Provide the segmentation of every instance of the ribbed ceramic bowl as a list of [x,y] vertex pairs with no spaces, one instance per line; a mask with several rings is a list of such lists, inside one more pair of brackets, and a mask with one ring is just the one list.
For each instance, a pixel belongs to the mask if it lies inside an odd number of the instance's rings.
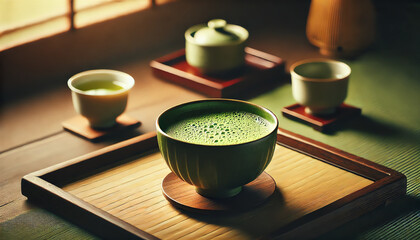
[[[278,121],[275,115],[270,111],[260,106],[250,103],[238,100],[218,99],[211,99],[182,104],[169,109],[162,113],[158,118],[156,123],[158,142],[160,150],[168,166],[179,178],[188,183],[195,186],[198,193],[207,197],[224,198],[233,196],[239,193],[244,185],[256,179],[264,170],[270,162],[272,158],[276,143]],[[212,112],[222,112],[225,111],[243,111],[252,113],[269,121],[269,133],[262,136],[258,139],[237,144],[231,144],[227,143],[223,145],[200,144],[192,143],[177,139],[167,133],[168,127],[188,115]],[[245,129],[251,131],[254,129]]]

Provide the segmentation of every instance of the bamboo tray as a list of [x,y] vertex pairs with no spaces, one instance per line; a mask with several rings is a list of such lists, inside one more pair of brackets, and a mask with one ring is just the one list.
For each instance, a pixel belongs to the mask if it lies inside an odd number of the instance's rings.
[[23,177],[21,185],[23,194],[33,201],[103,238],[164,239],[237,239],[278,238],[282,239],[313,238],[380,206],[406,193],[406,180],[405,176],[393,170],[285,130],[279,129],[278,142],[273,159],[265,171],[276,180],[277,188],[273,196],[263,205],[246,211],[219,215],[194,213],[178,209],[170,204],[162,194],[161,185],[163,178],[170,172],[157,149],[156,133],[150,133],[122,142],[49,168],[32,173]]
[[245,66],[239,70],[229,73],[210,76],[201,73],[195,68],[189,65],[186,60],[185,53],[185,49],[182,49],[152,61],[150,64],[152,71],[157,77],[204,94],[210,97],[249,97],[256,94],[270,89],[285,82],[285,62],[279,57],[247,47],[245,50]]

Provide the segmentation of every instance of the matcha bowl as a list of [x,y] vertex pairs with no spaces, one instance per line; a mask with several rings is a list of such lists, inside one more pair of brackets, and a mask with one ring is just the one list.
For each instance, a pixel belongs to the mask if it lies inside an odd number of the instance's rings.
[[278,123],[276,116],[270,111],[260,106],[243,101],[226,99],[209,99],[182,104],[171,108],[162,113],[156,121],[156,125],[159,148],[170,170],[182,180],[194,186],[199,194],[205,197],[218,198],[226,198],[231,197],[239,193],[244,185],[253,181],[260,175],[271,161],[275,149]]

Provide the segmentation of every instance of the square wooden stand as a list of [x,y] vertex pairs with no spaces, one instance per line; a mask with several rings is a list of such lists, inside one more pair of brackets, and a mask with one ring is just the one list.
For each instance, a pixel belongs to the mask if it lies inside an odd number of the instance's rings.
[[350,118],[361,115],[361,109],[356,107],[351,106],[343,103],[337,110],[336,114],[325,116],[316,116],[309,114],[305,112],[305,107],[299,104],[294,104],[283,108],[282,110],[283,116],[302,122],[311,126],[316,130],[322,132],[330,130],[334,126]]
[[63,128],[68,131],[91,141],[98,141],[108,136],[116,134],[121,131],[125,131],[136,128],[142,124],[138,120],[133,118],[126,115],[122,115],[117,118],[117,124],[112,127],[104,129],[97,129],[91,128],[87,119],[80,115],[75,117],[74,117],[63,122],[62,123]]

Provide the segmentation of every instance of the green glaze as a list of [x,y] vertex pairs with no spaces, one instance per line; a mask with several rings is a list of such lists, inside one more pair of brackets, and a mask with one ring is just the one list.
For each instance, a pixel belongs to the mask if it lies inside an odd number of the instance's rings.
[[[276,141],[276,134],[278,125],[278,121],[275,115],[268,110],[259,106],[242,101],[237,100],[219,99],[212,99],[192,102],[176,106],[162,113],[158,118],[156,123],[158,142],[160,150],[169,168],[182,180],[196,187],[198,193],[204,196],[220,198],[230,197],[240,192],[242,186],[252,181],[260,175],[270,162],[274,152]],[[173,137],[166,132],[173,124],[178,122],[187,116],[192,115],[222,112],[231,112],[234,111],[242,111],[254,114],[266,120],[269,127],[269,131],[258,138],[240,143],[228,143],[221,145],[193,143]],[[255,130],[249,128],[249,132]]]
[[207,25],[202,24],[193,26],[185,32],[186,48],[186,59],[189,64],[197,68],[204,73],[219,73],[232,70],[243,66],[245,59],[245,49],[248,36],[248,31],[242,27],[237,25],[228,24],[221,19],[210,20]]

